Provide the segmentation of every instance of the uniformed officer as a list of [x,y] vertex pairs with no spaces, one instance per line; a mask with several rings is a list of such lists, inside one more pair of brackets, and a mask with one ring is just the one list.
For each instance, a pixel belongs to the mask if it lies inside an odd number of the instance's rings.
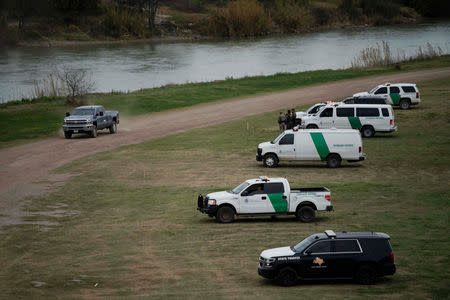
[[280,112],[278,119],[278,121],[280,133],[284,132],[286,129],[286,116],[282,113],[284,112]]

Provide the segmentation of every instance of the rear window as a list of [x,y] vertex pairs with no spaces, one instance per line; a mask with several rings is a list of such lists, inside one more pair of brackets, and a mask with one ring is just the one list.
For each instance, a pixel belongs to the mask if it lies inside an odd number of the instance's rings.
[[377,108],[357,108],[357,116],[360,117],[364,117],[379,116],[379,109]]
[[284,187],[282,183],[266,183],[264,186],[264,190],[266,194],[284,193]]
[[400,93],[400,89],[397,87],[390,87],[390,93]]
[[389,117],[389,112],[387,108],[382,108],[382,113],[384,117]]
[[416,91],[414,86],[403,86],[401,87],[403,91],[403,92],[408,93],[415,93]]
[[337,108],[337,116],[340,117],[354,117],[354,108]]
[[326,108],[320,115],[320,117],[332,117],[333,113],[333,109],[331,108]]
[[365,242],[366,246],[370,251],[372,253],[384,254],[392,251],[391,244],[390,246],[389,240],[385,239],[367,239],[363,242]]
[[286,134],[279,142],[280,145],[290,145],[294,144],[294,134]]
[[335,252],[359,252],[361,251],[357,241],[355,240],[335,240]]
[[382,87],[378,89],[375,93],[376,94],[387,94],[387,87]]

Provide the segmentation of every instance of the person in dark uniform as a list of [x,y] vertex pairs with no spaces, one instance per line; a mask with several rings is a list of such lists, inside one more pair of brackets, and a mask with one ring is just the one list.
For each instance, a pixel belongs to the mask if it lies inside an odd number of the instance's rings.
[[283,112],[280,112],[280,113],[278,117],[278,121],[280,133],[284,132],[286,129],[286,117]]
[[292,127],[290,128],[294,128],[297,124],[296,119],[296,112],[294,107],[291,112],[292,113],[292,117],[291,121],[292,123]]
[[286,116],[286,125],[287,129],[291,129],[293,127],[290,127],[291,123],[291,112],[292,111],[288,110]]

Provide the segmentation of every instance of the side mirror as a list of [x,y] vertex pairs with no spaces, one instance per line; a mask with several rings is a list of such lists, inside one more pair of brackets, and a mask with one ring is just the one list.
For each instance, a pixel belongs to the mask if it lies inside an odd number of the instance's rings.
[[308,250],[304,252],[308,255],[311,255],[312,251],[311,253],[311,250]]
[[243,191],[241,194],[241,196],[245,196],[244,197],[249,195],[249,192],[247,191]]
[[104,114],[101,110],[100,115],[101,116],[105,115]]
[[71,113],[67,112],[65,113],[66,117],[69,117],[71,115],[69,114]]

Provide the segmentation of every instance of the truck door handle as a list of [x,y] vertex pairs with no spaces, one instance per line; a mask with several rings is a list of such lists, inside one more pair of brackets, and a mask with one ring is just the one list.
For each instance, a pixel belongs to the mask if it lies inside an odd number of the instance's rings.
[[287,199],[287,196],[284,196],[283,194],[282,199]]
[[267,198],[264,196],[262,196],[261,199],[264,200]]

